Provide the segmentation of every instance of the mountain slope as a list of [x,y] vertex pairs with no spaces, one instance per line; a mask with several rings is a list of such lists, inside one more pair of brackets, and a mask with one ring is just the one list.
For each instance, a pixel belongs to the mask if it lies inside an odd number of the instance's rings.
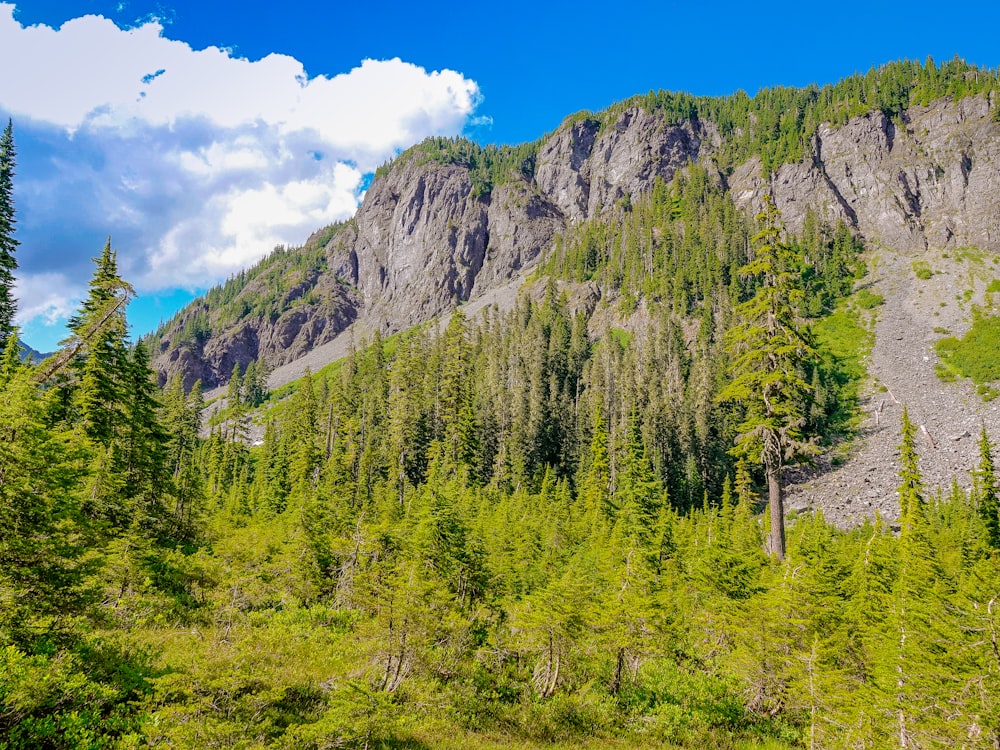
[[424,322],[460,303],[507,284],[522,271],[533,266],[565,229],[628,203],[692,163],[701,163],[729,190],[736,204],[753,212],[770,192],[791,231],[800,230],[808,207],[830,221],[842,219],[870,243],[909,253],[970,245],[992,253],[1000,252],[1000,135],[995,74],[954,61],[940,68],[900,62],[822,89],[777,89],[719,99],[660,93],[627,101],[601,113],[575,115],[541,141],[514,148],[482,148],[463,140],[429,139],[380,170],[353,220],[317,231],[300,250],[281,250],[183,310],[154,336],[155,365],[163,378],[179,372],[188,387],[198,378],[209,388],[225,382],[234,366],[260,359],[273,368],[292,362],[356,324],[363,330],[390,333]]
[[23,341],[19,340],[19,345],[21,349],[21,359],[28,360],[35,362],[40,362],[50,356],[52,354],[44,354],[35,350]]

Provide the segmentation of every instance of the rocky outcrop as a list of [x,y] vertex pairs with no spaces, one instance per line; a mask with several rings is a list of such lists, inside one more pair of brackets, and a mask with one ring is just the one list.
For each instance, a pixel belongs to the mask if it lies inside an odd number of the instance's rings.
[[688,122],[678,126],[669,125],[660,113],[637,107],[625,110],[606,126],[591,118],[579,120],[563,127],[545,142],[539,152],[536,181],[539,188],[572,222],[593,216],[627,196],[637,196],[646,191],[658,176],[668,182],[678,170],[700,157],[705,140],[710,145],[718,143],[715,129],[698,122]]
[[760,162],[754,158],[736,170],[728,180],[736,204],[755,209],[767,192],[772,195],[785,223],[793,230],[800,228],[807,207],[814,207],[829,218],[842,218],[868,240],[908,253],[967,245],[1000,252],[1000,124],[991,119],[990,103],[983,97],[971,97],[955,102],[944,98],[926,107],[912,106],[899,125],[878,112],[853,119],[842,127],[821,126],[813,139],[813,151],[804,162],[784,165],[767,179],[760,174]]
[[[224,382],[233,366],[260,358],[273,368],[291,361],[334,338],[356,320],[368,331],[394,332],[428,320],[458,304],[500,288],[538,261],[561,230],[646,193],[658,177],[667,181],[693,161],[712,165],[722,139],[713,123],[694,120],[674,125],[659,111],[632,106],[611,115],[573,117],[539,145],[532,170],[505,176],[485,191],[467,166],[431,159],[418,149],[401,157],[374,180],[352,222],[311,236],[305,247],[322,249],[323,265],[303,274],[293,269],[293,253],[272,259],[274,268],[239,294],[251,298],[277,283],[283,294],[264,312],[250,304],[211,319],[211,335],[202,343],[177,334],[186,325],[183,313],[163,335],[155,365],[164,373],[183,372],[186,385],[200,377],[209,387]],[[772,195],[790,229],[798,231],[810,206],[829,219],[843,219],[870,241],[908,253],[967,244],[1000,253],[1000,124],[992,120],[990,102],[981,96],[956,101],[942,100],[925,107],[912,107],[898,123],[875,111],[839,127],[819,126],[805,159],[762,176],[760,160],[754,157],[725,176],[710,167],[729,188],[737,205],[755,211],[766,193]]]
[[454,165],[420,165],[411,160],[371,186],[357,217],[358,236],[353,250],[358,262],[355,284],[360,291],[367,319],[377,318],[395,330],[426,320],[457,302],[468,299],[485,257],[489,236],[486,203],[472,196],[472,185],[468,170]]
[[566,217],[556,205],[525,180],[518,180],[493,188],[487,212],[489,236],[484,259],[472,290],[473,297],[504,284],[523,269],[531,267],[551,245],[555,234],[565,228]]
[[[313,349],[333,339],[356,319],[358,308],[356,296],[344,280],[332,274],[317,272],[306,275],[274,302],[274,309],[263,313],[252,311],[227,324],[227,310],[220,310],[203,303],[175,319],[155,344],[153,363],[162,386],[173,375],[180,375],[185,388],[190,389],[197,380],[210,389],[226,382],[237,364],[244,372],[251,361],[261,360],[272,368],[297,359]],[[232,303],[238,309],[262,298],[268,282],[261,279],[244,287]],[[192,323],[199,315],[205,321],[202,329]],[[207,327],[212,335],[200,334]]]

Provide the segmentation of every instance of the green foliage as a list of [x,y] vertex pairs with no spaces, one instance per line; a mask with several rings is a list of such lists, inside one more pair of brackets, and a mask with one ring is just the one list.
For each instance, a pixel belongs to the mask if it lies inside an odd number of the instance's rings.
[[858,306],[864,310],[871,310],[884,304],[884,299],[883,295],[874,293],[867,289],[860,289],[855,296],[855,300]]
[[[108,246],[77,322],[77,362],[45,378],[10,353],[0,360],[0,747],[698,747],[886,747],[903,737],[913,746],[994,747],[1000,739],[1000,668],[989,634],[998,632],[995,479],[986,435],[974,492],[932,497],[922,486],[909,419],[903,438],[898,538],[880,520],[848,532],[831,526],[816,512],[789,517],[784,562],[767,558],[755,478],[777,446],[782,464],[809,440],[847,428],[872,337],[866,322],[876,294],[852,293],[862,247],[847,229],[807,217],[801,237],[783,237],[775,214],[765,215],[756,234],[705,171],[693,166],[673,182],[614,207],[560,236],[535,287],[504,314],[495,311],[361,344],[347,358],[267,396],[267,371],[253,361],[233,372],[227,415],[202,433],[200,389],[172,379],[161,394],[152,385],[146,348],[130,346],[116,305],[127,293]],[[227,319],[303,303],[340,227],[316,234],[303,255],[282,251],[213,292],[222,312],[191,306],[188,344]],[[471,167],[482,190],[523,174],[534,151],[492,153],[461,141],[429,141],[421,157]],[[592,285],[615,303],[589,314],[577,301]],[[251,418],[266,425],[262,445],[247,446]],[[687,117],[690,102],[679,97],[662,104]]]
[[932,277],[934,272],[926,261],[914,261],[912,265],[916,277],[921,280],[928,280]]
[[969,378],[978,385],[983,385],[1000,380],[1000,364],[997,360],[996,353],[1000,344],[1000,317],[989,314],[974,308],[972,327],[961,339],[951,336],[938,340],[934,346],[946,371],[954,371],[960,376]]
[[42,747],[139,747],[141,742],[140,723],[133,706],[149,689],[143,675],[145,667],[107,648],[82,644],[73,649],[29,654],[12,645],[0,647],[0,746],[6,750],[29,750]]
[[779,215],[770,200],[757,218],[759,230],[753,239],[753,258],[739,270],[741,275],[759,278],[755,295],[735,308],[736,323],[726,334],[726,347],[732,358],[730,382],[718,394],[719,401],[739,404],[743,409],[743,418],[738,427],[737,443],[732,452],[747,461],[764,465],[768,481],[772,524],[771,547],[780,560],[785,554],[784,512],[781,502],[781,469],[784,464],[809,455],[815,451],[813,440],[806,435],[807,407],[816,390],[805,379],[805,373],[818,367],[818,354],[800,330],[795,313],[804,295],[794,273],[804,262],[783,239]]
[[[494,188],[516,179],[526,179],[530,181],[534,176],[536,157],[541,140],[516,146],[482,146],[462,137],[446,137],[436,136],[427,138],[408,152],[404,158],[415,159],[417,164],[431,163],[462,166],[467,169],[472,183],[472,197],[478,199],[488,198]],[[376,172],[377,179],[381,173]]]
[[212,335],[228,329],[247,319],[267,319],[273,321],[292,308],[303,305],[329,305],[331,309],[337,309],[349,293],[348,281],[341,278],[333,289],[317,290],[316,285],[322,274],[329,271],[327,246],[353,228],[352,220],[331,225],[313,235],[303,247],[291,249],[279,246],[256,264],[236,274],[223,284],[213,287],[201,298],[190,303],[150,335],[147,344],[152,352],[164,351],[168,346],[185,347],[198,352]]
[[[848,302],[841,302],[833,313],[815,322],[811,327],[817,349],[821,352],[822,359],[813,399],[814,404],[824,416],[823,422],[830,437],[843,437],[851,434],[860,416],[859,401],[860,389],[866,375],[866,363],[874,342],[873,328],[864,325],[860,313]],[[867,309],[860,303],[861,291],[852,298],[861,309]]]

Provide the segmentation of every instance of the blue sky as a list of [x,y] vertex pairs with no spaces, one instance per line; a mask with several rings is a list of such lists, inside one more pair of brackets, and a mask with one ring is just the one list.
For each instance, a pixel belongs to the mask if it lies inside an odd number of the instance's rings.
[[123,272],[141,294],[129,309],[135,335],[146,332],[199,292],[282,244],[299,245],[313,229],[352,214],[372,168],[427,135],[464,133],[483,142],[516,143],[552,131],[566,115],[584,109],[599,109],[630,95],[660,88],[715,95],[776,85],[823,84],[894,59],[962,58],[981,65],[1000,67],[1000,4],[843,3],[570,3],[345,3],[47,0],[0,4],[0,116],[13,118],[18,157],[15,197],[19,220],[19,297],[24,338],[36,348],[49,351],[64,334],[63,323],[85,289],[93,258],[111,234]]

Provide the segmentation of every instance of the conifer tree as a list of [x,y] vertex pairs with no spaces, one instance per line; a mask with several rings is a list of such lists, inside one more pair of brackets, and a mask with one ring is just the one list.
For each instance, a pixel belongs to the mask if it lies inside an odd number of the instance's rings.
[[756,217],[760,228],[753,239],[754,258],[740,270],[741,275],[754,279],[757,284],[755,295],[735,308],[736,321],[726,336],[727,351],[732,357],[732,380],[719,394],[719,401],[741,403],[746,411],[733,452],[737,457],[763,464],[768,485],[771,525],[771,553],[782,560],[785,552],[782,469],[786,463],[814,452],[812,444],[803,432],[811,388],[803,374],[818,356],[800,329],[795,314],[803,293],[797,282],[803,258],[783,240],[779,212],[767,198],[764,211]]
[[93,453],[86,502],[87,512],[93,516],[100,516],[120,526],[128,526],[130,513],[125,502],[125,467],[127,459],[122,450],[121,439],[127,425],[127,406],[129,401],[127,331],[125,307],[131,296],[131,288],[119,277],[116,259],[109,239],[99,257],[95,259],[95,271],[80,311],[68,321],[77,354],[71,364],[76,373],[76,381],[69,387],[76,418]]
[[292,422],[293,430],[293,438],[289,465],[291,490],[296,499],[303,502],[315,487],[316,479],[315,474],[322,460],[322,456],[318,443],[319,436],[317,407],[312,372],[307,368],[306,373],[292,399],[294,417]]
[[125,308],[132,295],[131,287],[118,275],[116,253],[112,251],[110,237],[100,256],[95,259],[95,271],[90,283],[87,297],[78,313],[69,319],[69,328],[73,333],[79,353],[73,365],[79,375],[74,399],[86,434],[92,440],[106,447],[124,421],[123,407],[126,399],[124,377],[127,370],[127,326]]
[[4,347],[9,336],[14,331],[13,322],[16,309],[16,301],[13,295],[14,273],[18,267],[15,252],[19,243],[14,236],[16,222],[13,199],[13,181],[16,155],[14,146],[11,120],[0,137],[0,351]]
[[898,488],[901,525],[905,527],[918,512],[922,509],[925,502],[923,483],[919,469],[915,443],[915,428],[909,418],[908,409],[904,406],[902,418],[900,453],[900,475],[901,483]]
[[69,616],[85,593],[79,579],[88,570],[79,562],[81,521],[79,514],[80,455],[78,450],[58,428],[47,425],[47,395],[38,390],[30,368],[20,363],[12,335],[0,363],[0,638],[5,646],[22,638],[37,641],[41,634],[59,626],[59,618]]
[[163,509],[160,503],[170,491],[170,476],[167,463],[166,448],[169,436],[160,421],[159,390],[155,384],[148,353],[144,344],[140,342],[132,350],[127,360],[123,381],[125,401],[124,410],[124,427],[121,438],[126,497],[134,498],[136,505],[133,521],[149,532],[158,522]]
[[260,406],[266,397],[268,391],[267,384],[269,373],[266,364],[261,360],[254,359],[248,365],[242,383],[242,399],[247,406],[252,408]]
[[892,671],[882,679],[888,696],[887,706],[894,715],[898,747],[926,746],[929,739],[938,735],[954,736],[954,726],[948,726],[958,718],[943,705],[960,670],[957,651],[946,650],[946,644],[960,643],[954,609],[950,604],[950,583],[933,543],[915,447],[914,428],[904,407],[900,456],[900,479],[901,527],[898,547],[899,573],[893,594],[894,602],[888,620],[892,659],[887,665]]
[[197,460],[199,443],[198,436],[204,404],[200,380],[195,383],[189,394],[185,394],[181,377],[177,375],[170,379],[164,392],[161,419],[166,434],[165,453],[166,467],[172,479],[174,498],[173,518],[180,538],[188,538],[193,535],[194,523],[203,493],[203,464]]
[[584,511],[580,519],[590,526],[583,533],[607,529],[615,510],[614,501],[611,495],[610,457],[606,424],[601,398],[599,396],[593,412],[592,435],[590,447],[589,464],[581,481],[579,495]]
[[993,456],[993,447],[983,424],[979,443],[980,455],[979,469],[976,473],[978,496],[978,510],[986,530],[986,541],[994,549],[1000,549],[1000,501],[998,497],[997,480],[995,472]]

